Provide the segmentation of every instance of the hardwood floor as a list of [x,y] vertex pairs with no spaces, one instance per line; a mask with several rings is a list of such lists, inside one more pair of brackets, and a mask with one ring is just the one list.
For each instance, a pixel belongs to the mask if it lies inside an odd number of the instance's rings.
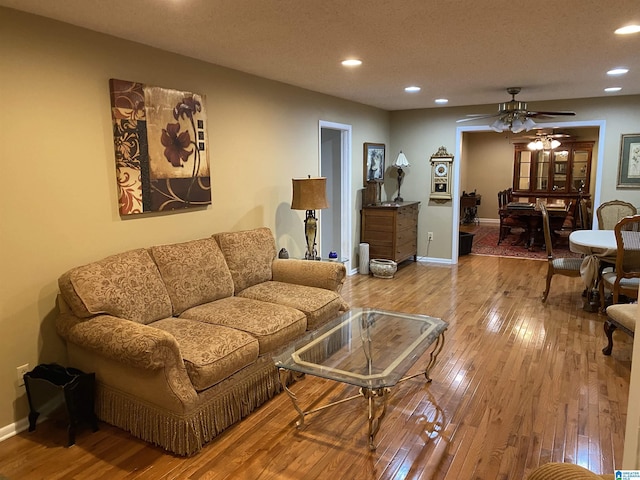
[[[296,414],[286,394],[280,394],[190,458],[174,457],[102,422],[97,433],[81,427],[74,448],[63,448],[67,432],[59,419],[42,423],[34,433],[25,432],[0,443],[0,478],[17,479],[308,479],[436,479],[463,480],[523,479],[535,466],[552,461],[578,463],[597,473],[611,473],[621,466],[628,395],[632,341],[626,334],[615,335],[613,355],[606,357],[600,351],[606,343],[603,331],[604,316],[582,311],[581,279],[554,276],[547,304],[540,303],[546,272],[546,262],[470,255],[461,258],[457,267],[415,262],[401,266],[393,281],[360,275],[349,277],[342,293],[352,306],[369,306],[441,317],[450,323],[443,349],[428,386],[420,376],[398,385],[393,391],[388,411],[377,437],[377,451],[367,449],[367,423],[365,405],[358,400],[308,416],[304,429],[295,429]],[[309,376],[292,387],[303,406],[343,398],[354,393],[354,389]]]

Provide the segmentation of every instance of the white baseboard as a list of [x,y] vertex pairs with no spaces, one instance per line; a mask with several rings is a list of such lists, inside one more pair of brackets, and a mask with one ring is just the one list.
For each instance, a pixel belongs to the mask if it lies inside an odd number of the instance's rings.
[[418,259],[419,262],[437,263],[440,264],[452,265],[453,263],[452,259],[439,258],[433,257],[423,257],[419,256]]
[[14,423],[1,428],[0,429],[0,442],[12,437],[19,433],[28,429],[29,425],[28,419],[24,418]]
[[[29,425],[28,417],[21,419],[14,423],[0,428],[0,442],[12,437],[28,429]],[[36,422],[36,425],[46,420],[51,413],[62,405],[62,401],[61,397],[55,397],[50,400],[38,408],[39,415]]]

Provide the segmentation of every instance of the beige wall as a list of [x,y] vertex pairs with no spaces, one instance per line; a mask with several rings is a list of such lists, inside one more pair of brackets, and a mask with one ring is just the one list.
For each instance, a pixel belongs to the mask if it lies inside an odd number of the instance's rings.
[[[265,225],[273,229],[279,244],[295,254],[304,251],[302,213],[290,210],[291,178],[318,174],[319,119],[353,125],[353,199],[362,185],[362,142],[389,143],[389,114],[384,111],[273,82],[49,20],[0,8],[0,102],[4,112],[1,117],[0,262],[2,272],[0,290],[0,429],[26,417],[28,410],[24,388],[17,386],[15,367],[25,363],[64,362],[64,349],[54,330],[57,277],[69,268],[127,249],[204,237],[218,231],[244,229]],[[206,96],[213,204],[205,209],[121,219],[118,214],[108,81],[111,77],[200,93]],[[358,216],[354,215],[353,244],[358,245]]]
[[498,211],[497,192],[506,189],[512,185],[514,150],[513,144],[506,139],[502,135],[498,135],[494,132],[468,132],[463,135],[465,142],[464,154],[461,159],[461,178],[460,187],[462,191],[470,192],[476,190],[482,197],[481,204],[478,208],[478,217],[482,219],[498,219]]

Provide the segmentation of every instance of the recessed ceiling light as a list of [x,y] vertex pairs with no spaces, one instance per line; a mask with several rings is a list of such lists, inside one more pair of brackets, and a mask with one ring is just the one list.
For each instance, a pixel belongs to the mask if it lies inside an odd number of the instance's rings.
[[604,91],[609,93],[621,91],[620,90],[623,88],[619,87],[607,87],[609,88],[605,88]]
[[614,32],[617,34],[622,34],[620,35],[638,33],[640,32],[640,25],[630,25],[623,27],[619,28]]
[[348,59],[343,61],[342,60],[342,65],[351,67],[354,66],[360,66],[362,63],[362,61],[357,59]]
[[622,67],[618,67],[608,71],[607,74],[612,76],[616,76],[621,75],[628,73],[629,70],[626,68]]
[[409,86],[404,89],[407,92],[411,93],[415,92],[419,92],[421,89],[421,87],[415,86]]
[[437,104],[444,104],[448,103],[448,99],[444,98],[439,98],[435,100],[436,105]]

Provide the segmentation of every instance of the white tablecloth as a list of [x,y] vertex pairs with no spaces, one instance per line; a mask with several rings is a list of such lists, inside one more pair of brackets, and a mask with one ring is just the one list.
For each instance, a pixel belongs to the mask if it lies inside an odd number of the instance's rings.
[[570,234],[569,239],[570,250],[577,253],[581,253],[585,255],[581,267],[581,276],[587,288],[589,289],[593,288],[597,279],[600,262],[601,258],[609,263],[615,263],[617,247],[614,230],[576,230]]

